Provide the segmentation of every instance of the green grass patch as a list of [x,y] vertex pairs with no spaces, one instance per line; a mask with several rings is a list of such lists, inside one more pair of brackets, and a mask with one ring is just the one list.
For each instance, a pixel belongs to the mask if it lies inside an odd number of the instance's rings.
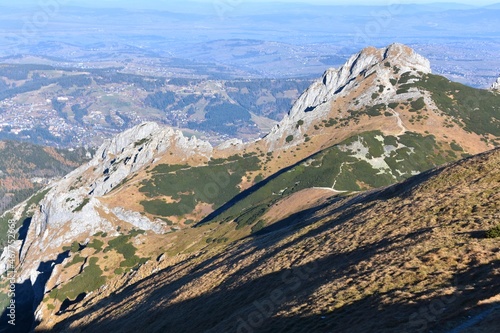
[[458,152],[463,152],[464,150],[460,145],[455,142],[452,142],[450,145],[451,149]]
[[80,245],[78,241],[74,241],[71,245],[72,246],[64,246],[62,247],[63,251],[69,251],[73,253],[75,253],[79,251],[80,249]]
[[396,94],[401,94],[408,93],[410,88],[411,88],[411,85],[403,85],[401,86],[397,89]]
[[79,212],[90,202],[90,198],[84,198],[84,199],[80,205],[76,207],[73,211],[75,214],[75,212]]
[[182,195],[178,198],[180,199],[180,203],[168,203],[164,201],[159,199],[151,200],[146,200],[139,202],[144,208],[147,213],[152,214],[158,216],[181,216],[192,213],[195,208],[196,204],[195,197],[194,195]]
[[382,114],[381,111],[385,111],[386,109],[386,105],[384,104],[377,104],[366,108],[364,111],[367,114],[372,117],[379,116],[383,115]]
[[338,121],[337,120],[333,118],[329,118],[329,120],[325,123],[325,127],[332,127],[337,124],[338,124]]
[[414,172],[422,172],[455,159],[448,156],[438,145],[435,140],[435,137],[431,135],[425,136],[416,133],[408,132],[399,137],[399,142],[405,146],[393,151],[389,157],[385,158],[385,160],[392,170],[397,170],[404,175],[401,176],[396,174],[395,175],[398,181],[402,180],[410,176]]
[[398,138],[394,136],[387,136],[385,137],[384,138],[384,145],[397,147],[398,145]]
[[238,230],[242,228],[247,225],[250,225],[256,222],[267,210],[267,206],[265,203],[251,208],[244,212],[235,219],[235,221],[237,225],[236,229]]
[[87,245],[88,247],[93,248],[95,249],[95,253],[97,253],[101,251],[104,244],[104,242],[98,239],[94,238],[92,242]]
[[254,225],[253,225],[251,229],[252,233],[255,233],[261,230],[265,227],[265,222],[264,220],[260,220]]
[[91,257],[89,260],[89,264],[80,275],[78,275],[64,285],[52,290],[49,294],[50,298],[57,299],[62,302],[66,299],[73,300],[82,293],[88,293],[96,290],[104,284],[106,279],[103,275],[102,277],[103,272],[97,264],[99,258]]
[[452,82],[445,78],[437,75],[427,74],[420,80],[412,85],[419,88],[424,89],[430,92],[436,104],[442,111],[451,116],[461,119],[465,125],[465,129],[481,135],[486,134],[491,134],[495,136],[500,136],[500,95],[494,93],[488,90],[477,89],[458,83]]
[[64,267],[65,268],[67,268],[78,263],[80,263],[85,261],[85,258],[82,257],[78,254],[77,254],[73,257],[72,261],[67,263]]
[[492,228],[487,231],[486,232],[486,238],[499,238],[500,236],[500,225],[498,225]]
[[126,268],[130,268],[135,267],[142,264],[146,262],[150,258],[141,258],[136,255],[137,248],[128,242],[129,240],[139,234],[145,231],[134,231],[127,235],[121,235],[109,241],[107,246],[104,252],[108,252],[114,250],[118,253],[123,255],[124,259],[120,264],[120,267]]
[[410,72],[406,72],[402,74],[401,73],[400,79],[398,81],[399,84],[404,84],[408,83],[409,80],[414,79],[418,79],[420,78],[414,75]]
[[415,101],[410,102],[411,108],[410,112],[411,111],[415,112],[420,110],[424,108],[426,105],[423,97],[421,97]]
[[[220,207],[239,193],[239,185],[243,176],[248,176],[247,172],[260,170],[260,161],[258,157],[251,154],[247,154],[242,157],[236,155],[227,159],[213,160],[207,165],[198,167],[189,167],[178,165],[161,165],[154,168],[150,179],[145,181],[141,184],[140,191],[146,194],[152,200],[145,200],[141,202],[146,211],[151,214],[164,217],[173,216],[180,216],[191,213],[197,204],[201,202],[211,204],[216,208]],[[177,203],[168,203],[156,197],[169,196]]]

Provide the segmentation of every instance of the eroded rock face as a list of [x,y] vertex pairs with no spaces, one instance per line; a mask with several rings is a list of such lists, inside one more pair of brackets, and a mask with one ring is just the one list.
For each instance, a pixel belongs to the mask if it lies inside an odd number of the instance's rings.
[[500,77],[496,80],[497,81],[493,83],[490,89],[493,90],[500,91]]
[[162,155],[170,148],[175,147],[187,157],[197,154],[197,155],[210,156],[213,150],[212,146],[207,142],[198,140],[194,137],[191,139],[184,137],[182,133],[169,127],[161,127],[155,123],[146,123],[133,128],[104,143],[96,154],[96,158],[91,161],[91,166],[95,168],[94,173],[98,174],[95,182],[89,185],[93,196],[101,196],[106,194],[125,179],[129,175],[140,170],[145,166],[151,163],[158,157]]
[[[300,138],[302,133],[308,129],[312,122],[326,116],[331,110],[331,103],[337,99],[346,96],[371,77],[380,80],[380,84],[391,88],[390,80],[399,77],[402,73],[409,72],[416,76],[431,72],[430,62],[407,46],[400,44],[393,44],[386,48],[378,49],[369,47],[354,55],[339,69],[329,69],[323,74],[322,78],[311,85],[301,96],[294,105],[288,115],[277,125],[271,131],[266,140],[272,149],[277,148],[278,144],[282,144],[283,138],[290,135],[296,138]],[[364,94],[367,100],[377,89],[377,85],[372,83],[372,90],[365,90]],[[394,91],[389,90],[382,93],[381,97],[394,95]],[[293,146],[293,140],[288,143]],[[366,101],[360,100],[360,104]]]
[[23,281],[27,279],[36,280],[38,263],[56,259],[61,246],[77,240],[85,239],[100,231],[116,234],[116,227],[110,218],[125,222],[143,230],[150,230],[156,233],[163,233],[165,226],[158,221],[152,221],[138,213],[129,212],[124,209],[107,207],[100,199],[118,186],[129,176],[153,163],[171,149],[187,158],[194,155],[207,157],[211,156],[213,149],[209,143],[194,138],[187,138],[179,131],[153,123],[145,123],[126,131],[103,143],[91,161],[71,173],[52,187],[40,204],[40,208],[34,215],[20,256],[21,266],[18,280]]

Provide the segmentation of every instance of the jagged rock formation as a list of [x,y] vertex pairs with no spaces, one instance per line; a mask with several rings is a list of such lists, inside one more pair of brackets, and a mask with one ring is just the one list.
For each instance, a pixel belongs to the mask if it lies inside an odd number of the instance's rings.
[[94,170],[98,176],[96,180],[90,186],[90,192],[95,196],[101,196],[106,194],[122,181],[129,175],[138,171],[148,164],[155,162],[155,158],[162,156],[169,148],[174,148],[184,154],[183,158],[187,158],[193,155],[199,155],[208,158],[212,155],[213,147],[207,142],[197,140],[195,136],[191,139],[186,138],[182,133],[171,128],[161,128],[157,123],[147,123],[131,129],[103,144],[96,154],[99,158],[92,160],[89,166],[97,168]]
[[[285,136],[292,135],[296,138],[300,138],[296,124],[300,121],[304,122],[300,129],[306,132],[311,125],[319,119],[323,119],[331,112],[332,104],[341,99],[353,93],[360,85],[366,84],[370,77],[376,77],[379,81],[375,84],[368,84],[368,88],[363,90],[363,95],[358,99],[359,105],[370,105],[372,94],[377,93],[379,86],[392,87],[390,80],[398,78],[401,73],[411,73],[411,75],[420,76],[424,74],[431,73],[430,62],[410,48],[401,44],[393,44],[383,49],[378,49],[371,47],[365,49],[352,57],[339,69],[330,69],[325,72],[322,78],[317,81],[300,97],[284,120],[274,127],[266,138],[267,142],[274,148]],[[379,93],[382,102],[387,102],[396,90],[392,88]],[[394,65],[398,68],[397,73],[394,72]]]
[[490,89],[492,90],[496,90],[499,91],[500,89],[500,77],[496,80],[497,81],[493,83]]
[[198,140],[194,137],[190,139],[184,137],[180,131],[161,127],[155,123],[146,123],[129,130],[104,143],[99,149],[91,161],[69,174],[51,188],[40,203],[40,209],[34,213],[20,257],[23,268],[19,278],[20,280],[30,277],[32,281],[36,281],[39,253],[44,253],[44,260],[51,260],[57,257],[60,247],[77,239],[85,239],[100,231],[116,233],[116,225],[110,221],[109,215],[114,215],[116,219],[125,221],[143,230],[151,230],[155,232],[165,232],[164,223],[160,221],[151,221],[137,213],[128,213],[122,209],[110,209],[98,199],[117,186],[133,173],[153,163],[168,150],[176,151],[178,159],[186,159],[193,155],[209,157],[213,149],[209,143]]

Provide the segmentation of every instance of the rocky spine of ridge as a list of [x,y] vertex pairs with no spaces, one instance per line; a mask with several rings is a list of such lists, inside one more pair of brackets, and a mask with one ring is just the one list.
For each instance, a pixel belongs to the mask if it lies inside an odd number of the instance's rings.
[[[279,148],[277,143],[282,142],[283,138],[289,135],[297,137],[299,129],[296,125],[300,121],[304,122],[299,131],[305,132],[316,120],[326,116],[331,110],[331,102],[346,96],[371,76],[375,74],[382,84],[388,87],[392,87],[390,80],[396,78],[392,68],[397,65],[399,73],[411,72],[414,76],[431,73],[430,61],[418,54],[413,49],[401,44],[392,44],[386,48],[380,49],[369,47],[354,55],[339,69],[328,69],[321,78],[311,85],[301,96],[294,105],[288,115],[277,125],[271,131],[265,139],[272,149]],[[377,91],[377,85],[372,85],[371,89],[365,91],[366,98],[359,104],[369,103],[369,96]],[[382,93],[388,96],[394,94],[393,89]],[[297,144],[294,140],[290,145]]]
[[500,91],[500,75],[497,79],[492,85],[490,89],[490,90],[499,91]]
[[[38,275],[37,268],[40,262],[56,259],[60,247],[83,237],[90,237],[98,231],[116,233],[116,228],[108,216],[127,222],[140,229],[161,233],[165,231],[165,225],[159,221],[152,221],[136,212],[128,212],[122,209],[111,209],[102,204],[99,198],[109,193],[130,175],[153,163],[169,150],[175,150],[178,159],[186,159],[195,154],[209,158],[214,148],[208,143],[194,138],[189,139],[180,132],[171,128],[160,127],[157,123],[146,123],[123,132],[114,138],[103,143],[91,161],[69,174],[51,188],[40,203],[40,207],[34,214],[24,242],[17,242],[21,267],[18,279],[20,283],[29,278],[34,283]],[[5,272],[6,263],[1,262],[0,269]]]

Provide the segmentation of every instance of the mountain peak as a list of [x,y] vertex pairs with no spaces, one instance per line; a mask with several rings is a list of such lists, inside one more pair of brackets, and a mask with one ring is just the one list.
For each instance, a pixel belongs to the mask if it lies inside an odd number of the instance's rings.
[[[17,279],[32,296],[28,311],[36,310],[36,318],[51,331],[51,326],[71,316],[89,313],[89,305],[162,270],[168,274],[150,285],[166,285],[169,278],[178,281],[179,275],[167,268],[179,264],[189,270],[203,261],[202,256],[219,267],[220,260],[210,256],[216,252],[242,248],[235,241],[263,236],[259,248],[267,248],[267,239],[280,239],[278,247],[288,243],[293,245],[297,235],[284,242],[285,234],[265,234],[281,230],[287,234],[305,221],[303,217],[315,211],[308,221],[315,224],[331,215],[332,236],[336,235],[338,220],[358,210],[366,218],[365,209],[357,210],[362,200],[372,206],[375,196],[373,191],[349,198],[340,206],[335,206],[343,199],[335,196],[384,187],[440,165],[500,145],[497,106],[500,98],[499,94],[467,87],[430,73],[429,61],[404,44],[394,44],[382,49],[369,47],[354,55],[340,69],[330,69],[302,95],[285,118],[265,139],[254,142],[231,140],[216,147],[193,137],[185,137],[181,131],[153,123],[145,123],[130,129],[105,142],[99,149],[92,160],[1,217],[6,225],[11,220],[21,226],[19,240],[0,256],[0,274],[8,270],[10,249],[18,255]],[[382,216],[384,221],[370,222],[372,226],[400,230],[396,217],[407,227],[407,217],[415,215],[413,209],[401,215],[401,208],[410,207],[400,189],[426,180],[440,171],[435,170],[400,185],[379,192],[380,201],[398,197],[383,206],[388,218],[377,209],[372,210],[373,217]],[[439,216],[455,217],[455,208],[450,212],[449,194],[440,193],[442,205],[436,210],[434,189],[469,176],[453,177],[449,176],[422,188],[428,192],[414,199],[420,204],[429,203],[432,207],[423,206],[417,211],[428,212],[428,222],[439,228]],[[460,204],[476,231],[475,217],[480,203],[472,207]],[[330,247],[318,242],[317,255],[325,251],[322,265],[332,257]],[[482,212],[489,217],[488,228],[495,221],[490,208]],[[488,164],[489,168],[498,165],[498,150]],[[409,240],[415,232],[405,229],[408,235],[400,235],[402,240]],[[353,229],[349,225],[340,239],[347,239]],[[362,248],[362,237],[352,242],[354,248]],[[419,218],[413,222],[417,233],[422,224]],[[480,195],[465,201],[477,204]],[[420,283],[416,281],[414,291],[421,292]],[[489,190],[490,178],[481,183]],[[490,176],[489,169],[481,168],[480,172]],[[471,98],[478,101],[471,109]],[[249,257],[245,261],[249,264],[256,261]],[[373,240],[379,248],[380,237]],[[288,264],[292,257],[283,255]],[[454,193],[461,193],[463,183]],[[326,305],[318,302],[318,310]],[[249,247],[257,244],[244,241]],[[464,232],[462,224],[456,231]],[[161,297],[172,293],[163,291]]]
[[[110,209],[100,200],[118,187],[130,176],[162,159],[169,152],[168,156],[179,161],[185,161],[194,156],[207,159],[211,157],[213,147],[207,142],[199,140],[195,137],[185,137],[181,131],[152,122],[147,122],[131,128],[104,142],[91,161],[72,172],[47,190],[32,218],[25,242],[31,246],[19,248],[21,260],[30,257],[30,252],[42,251],[47,258],[55,258],[59,247],[63,244],[79,238],[85,239],[99,231],[104,232],[116,233],[116,226],[111,221],[122,220],[142,230],[151,230],[156,233],[164,233],[164,224],[152,221],[138,213],[130,212],[120,208]],[[35,275],[37,263],[25,261],[25,267],[34,266],[24,272]],[[58,234],[55,238],[45,237],[49,234]],[[116,217],[110,219],[111,214]]]
[[[314,122],[330,113],[331,109],[331,103],[340,98],[344,98],[358,87],[362,86],[364,81],[368,82],[368,78],[375,74],[377,80],[387,86],[392,86],[390,81],[399,78],[404,72],[416,76],[432,73],[429,60],[415,52],[412,48],[402,44],[396,43],[384,48],[367,47],[353,56],[339,69],[329,69],[323,74],[322,78],[313,83],[296,102],[289,113],[282,122],[274,127],[266,139],[272,150],[277,148],[286,136],[298,137],[295,132],[297,122],[303,123],[305,129]],[[293,141],[287,140],[289,145],[294,145]]]
[[426,73],[430,73],[431,71],[430,61],[416,52],[415,50],[408,46],[403,44],[395,43],[390,45],[384,49],[384,60],[394,61],[397,64],[403,66],[407,65],[413,69]]
[[500,75],[497,79],[492,85],[490,89],[493,90],[495,90],[500,91]]

